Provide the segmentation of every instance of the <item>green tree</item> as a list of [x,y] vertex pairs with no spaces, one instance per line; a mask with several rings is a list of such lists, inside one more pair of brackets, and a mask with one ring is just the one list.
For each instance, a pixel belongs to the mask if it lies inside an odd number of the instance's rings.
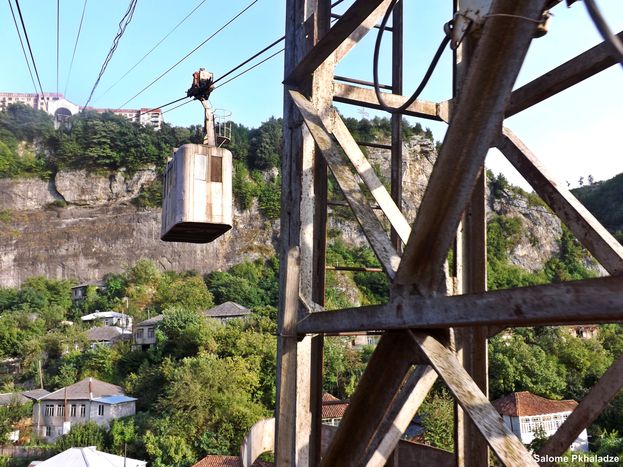
[[283,139],[282,120],[271,117],[270,119],[262,123],[259,128],[251,131],[249,135],[249,163],[251,167],[262,170],[266,170],[279,166],[283,147]]
[[163,352],[176,358],[182,358],[196,355],[200,350],[214,347],[214,342],[211,333],[209,325],[201,314],[194,311],[189,310],[178,305],[167,308],[164,312],[164,317],[159,327],[159,331],[166,337],[162,344]]
[[161,310],[168,307],[175,306],[179,306],[192,311],[206,310],[210,308],[214,305],[212,296],[201,276],[196,274],[180,275],[173,273],[168,273],[163,275],[156,292],[153,303],[157,310]]
[[64,451],[73,447],[95,446],[99,450],[103,450],[105,446],[106,429],[97,425],[95,422],[90,421],[86,423],[73,425],[69,433],[58,438],[54,444],[54,449],[60,452]]
[[421,415],[422,425],[424,429],[424,441],[432,446],[449,451],[454,451],[454,400],[444,388],[440,390],[431,392],[426,398],[418,411]]

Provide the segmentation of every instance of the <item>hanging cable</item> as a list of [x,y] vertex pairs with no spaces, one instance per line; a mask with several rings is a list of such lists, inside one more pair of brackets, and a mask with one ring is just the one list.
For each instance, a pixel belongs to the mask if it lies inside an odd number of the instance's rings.
[[[380,89],[378,75],[378,67],[380,48],[384,31],[388,20],[395,6],[399,0],[392,0],[382,20],[377,36],[374,50],[373,65],[373,80],[375,93],[381,107],[388,112],[393,113],[403,113],[409,106],[415,102],[427,84],[441,57],[444,50],[450,41],[450,34],[445,34],[420,84],[411,96],[400,107],[396,108],[389,107],[384,100]],[[446,27],[450,28],[451,24],[447,23]]]
[[30,56],[37,80],[42,97],[44,97],[44,93],[43,89],[34,57],[30,43],[27,31],[19,3],[19,0],[15,0],[16,5],[20,19],[23,31],[28,47]]
[[185,105],[186,105],[191,102],[193,102],[193,100],[188,100],[190,101],[185,102],[174,107],[163,112],[161,113],[163,114],[167,113]]
[[60,0],[57,0],[57,8],[56,27],[57,31],[56,38],[56,94],[58,94],[59,88],[59,68],[60,46]]
[[212,83],[215,84],[219,81],[223,79],[227,76],[243,66],[259,56],[268,50],[281,42],[285,40],[285,36],[281,37],[266,47],[235,67],[227,72]]
[[107,94],[110,90],[118,84],[132,71],[164,41],[182,24],[207,0],[203,0],[197,5],[172,29],[133,66],[128,70],[114,83],[99,96],[100,98]]
[[613,56],[623,67],[623,44],[617,36],[613,34],[604,18],[594,0],[584,0],[588,12],[596,27],[603,38],[610,48]]
[[190,56],[234,21],[243,14],[259,0],[254,0],[242,10],[233,17],[201,43],[190,52],[163,73],[142,89],[136,94],[118,107],[118,109],[122,108],[145,91],[167,74]]
[[74,61],[75,56],[81,32],[83,21],[88,0],[84,0],[84,2],[81,16],[78,30],[75,42],[71,60],[65,88],[64,90],[64,94],[67,95],[67,90],[70,79]]
[[283,48],[266,58],[245,70],[229,79],[219,85],[215,87],[215,89],[219,88],[230,82],[243,75],[260,65],[264,63],[277,55],[283,52],[285,49],[284,50]]
[[10,0],[8,0],[13,19],[20,44],[23,52],[24,58],[26,62],[30,77],[31,77],[32,84],[36,94],[38,93],[31,67],[28,58],[19,29],[19,28],[14,12],[13,7]]
[[188,98],[188,96],[185,96],[170,102],[163,105],[161,105],[145,111],[146,112],[141,112],[140,111],[139,116],[147,114],[156,110],[158,110],[178,102],[180,101]]
[[130,0],[130,3],[126,12],[119,23],[119,29],[114,39],[111,47],[103,63],[98,76],[87,100],[84,106],[85,109],[88,105],[111,59],[117,48],[118,44],[133,16],[137,4],[137,0]]

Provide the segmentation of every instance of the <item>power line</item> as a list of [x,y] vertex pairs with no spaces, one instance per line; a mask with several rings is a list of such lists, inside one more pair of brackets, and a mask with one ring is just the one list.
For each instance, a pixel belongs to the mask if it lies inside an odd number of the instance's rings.
[[137,4],[137,0],[130,0],[130,3],[126,12],[119,23],[119,29],[114,39],[108,54],[103,63],[96,81],[84,106],[86,109],[92,97],[94,92],[98,85],[118,45],[120,39],[124,33],[133,16]]
[[13,19],[16,29],[21,47],[28,69],[35,92],[37,95],[37,90],[29,60],[28,59],[22,39],[17,21],[14,12],[13,7],[10,0],[8,0]]
[[283,48],[266,58],[245,70],[226,81],[215,87],[215,89],[223,86],[228,83],[245,74],[260,65],[274,57],[284,51],[284,49]]
[[161,109],[168,106],[178,102],[189,97],[190,96],[184,96],[180,98],[170,102],[163,105],[161,105],[145,111],[146,112],[140,112],[139,115],[144,115],[151,112],[155,110]]
[[254,0],[220,28],[212,34],[190,52],[159,76],[141,90],[136,94],[125,102],[117,109],[122,108],[145,91],[176,67],[185,60],[191,55],[225,28],[244,13],[255,4],[259,0]]
[[83,8],[81,16],[78,30],[71,59],[69,71],[67,78],[65,87],[64,94],[67,95],[67,90],[73,66],[75,56],[80,36],[84,17],[87,4],[87,0],[84,0]]
[[215,79],[214,84],[223,79],[227,76],[243,66],[251,61],[268,50],[284,40],[285,40],[285,36],[281,37],[260,51],[255,54],[251,57],[235,67],[227,72],[216,80]]
[[193,102],[193,100],[188,100],[190,101],[185,102],[163,112],[161,113],[164,114],[171,111],[183,106],[191,102]]
[[109,91],[120,82],[132,71],[149,55],[163,42],[182,24],[207,0],[202,0],[199,4],[192,9],[182,20],[153,47],[133,66],[114,83],[99,96],[100,98],[105,95]]
[[32,62],[32,63],[42,96],[44,95],[43,89],[34,57],[30,43],[27,31],[19,3],[19,0],[15,0],[16,5],[20,19],[24,35],[28,46],[29,52]]

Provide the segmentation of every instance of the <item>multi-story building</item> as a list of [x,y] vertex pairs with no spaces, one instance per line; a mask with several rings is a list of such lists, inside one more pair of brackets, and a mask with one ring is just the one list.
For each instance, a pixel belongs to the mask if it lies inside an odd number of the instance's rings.
[[140,109],[109,109],[89,107],[81,108],[77,105],[72,103],[66,99],[63,94],[51,93],[40,94],[28,93],[22,93],[0,92],[0,111],[5,110],[8,105],[15,103],[21,103],[29,106],[35,109],[42,110],[53,116],[56,122],[60,122],[69,117],[78,113],[82,110],[88,110],[100,113],[107,112],[111,112],[143,125],[150,125],[159,130],[163,122],[162,112],[159,108],[153,109],[144,108]]
[[137,399],[125,395],[121,387],[90,378],[86,378],[81,381],[38,398],[33,408],[33,433],[47,441],[52,441],[61,435],[69,433],[72,425],[84,423],[91,421],[103,426],[107,426],[111,420],[133,415],[136,411],[135,403]]

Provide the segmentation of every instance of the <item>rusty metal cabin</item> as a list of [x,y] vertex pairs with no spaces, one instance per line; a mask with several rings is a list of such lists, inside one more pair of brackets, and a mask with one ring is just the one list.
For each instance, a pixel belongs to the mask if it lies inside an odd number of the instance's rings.
[[175,151],[173,158],[167,165],[163,182],[164,188],[161,239],[165,241],[197,243],[209,243],[232,228],[232,156],[229,150],[205,144],[185,144]]

